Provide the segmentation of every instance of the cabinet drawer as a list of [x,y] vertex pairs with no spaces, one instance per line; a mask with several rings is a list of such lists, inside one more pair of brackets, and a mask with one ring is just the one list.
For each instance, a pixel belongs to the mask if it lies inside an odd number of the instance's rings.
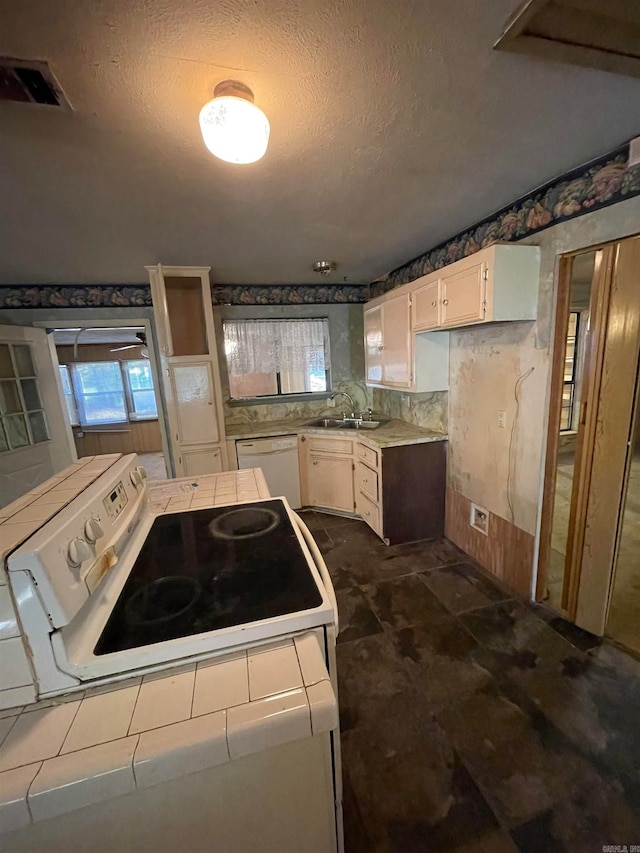
[[361,462],[358,461],[356,471],[356,488],[360,490],[374,501],[379,502],[379,485],[377,472]]
[[362,444],[358,443],[357,448],[357,456],[369,465],[376,468],[378,467],[378,452]]
[[375,503],[360,490],[358,490],[356,496],[356,511],[362,518],[378,535],[382,536],[381,519],[379,506]]
[[309,444],[309,450],[313,452],[344,454],[352,455],[353,451],[353,441],[348,439],[316,437],[317,436],[309,436],[308,440]]

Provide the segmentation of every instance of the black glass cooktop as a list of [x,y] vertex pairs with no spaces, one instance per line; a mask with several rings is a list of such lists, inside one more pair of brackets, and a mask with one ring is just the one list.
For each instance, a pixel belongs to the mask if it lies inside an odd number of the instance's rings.
[[95,649],[95,654],[99,655],[275,617],[320,606],[322,599],[281,499],[257,503],[213,508],[159,516],[154,522]]

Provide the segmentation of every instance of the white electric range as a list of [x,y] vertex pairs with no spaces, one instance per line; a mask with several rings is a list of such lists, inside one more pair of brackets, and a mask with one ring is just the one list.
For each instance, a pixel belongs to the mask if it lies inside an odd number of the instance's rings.
[[[8,578],[34,671],[38,700],[112,684],[132,676],[166,670],[168,679],[176,667],[229,654],[312,633],[323,655],[336,702],[335,640],[338,628],[335,596],[324,561],[308,529],[283,498],[229,502],[204,487],[211,477],[165,481],[150,488],[134,454],[120,459],[8,557]],[[338,725],[288,736],[272,742],[273,719],[284,709],[279,693],[256,702],[251,713],[252,727],[263,727],[266,752],[242,753],[240,771],[233,770],[231,761],[153,788],[136,802],[135,827],[144,826],[146,846],[165,850],[162,823],[164,796],[186,797],[180,818],[195,850],[209,850],[213,834],[233,837],[233,850],[255,849],[251,827],[261,826],[262,850],[283,850],[280,838],[295,830],[291,808],[299,818],[295,848],[317,853],[340,853],[343,849],[340,743]],[[127,809],[126,797],[95,805],[88,818],[82,810],[66,815],[62,824],[33,824],[19,837],[27,850],[49,849],[49,844],[37,840],[58,831],[66,849],[85,849],[87,819],[101,826],[128,826],[113,815]],[[242,797],[228,787],[235,771],[243,773]],[[296,803],[287,785],[301,773],[307,785],[296,786]],[[305,692],[312,721],[318,700]],[[158,503],[150,493],[159,491],[176,496]],[[283,802],[276,813],[266,791]],[[212,821],[212,803],[225,804]],[[114,849],[106,832],[102,849]]]
[[[212,506],[173,511],[156,512],[149,500],[146,474],[134,454],[123,457],[8,557],[9,578],[22,627],[30,648],[39,699],[218,655],[236,649],[242,649],[312,628],[324,629],[326,661],[334,685],[337,612],[333,588],[324,561],[305,525],[282,498]],[[189,479],[166,481],[170,489],[190,488]]]

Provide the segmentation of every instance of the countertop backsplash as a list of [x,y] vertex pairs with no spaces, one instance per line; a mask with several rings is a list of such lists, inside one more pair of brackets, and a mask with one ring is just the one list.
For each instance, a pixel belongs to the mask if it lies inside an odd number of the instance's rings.
[[445,433],[447,432],[447,406],[448,392],[444,391],[424,393],[410,393],[376,388],[368,389],[372,399],[371,406],[375,413],[383,414],[391,418],[398,419],[419,427]]
[[[338,397],[335,401],[336,406],[332,409],[327,399],[320,399],[304,401],[269,403],[234,407],[225,404],[225,422],[227,429],[235,425],[258,421],[263,422],[286,419],[319,417],[324,414],[331,415],[335,412],[346,411],[350,408],[348,401],[345,397]],[[364,382],[352,380],[334,383],[334,392],[344,391],[353,398],[357,411],[363,411],[372,406],[371,399],[371,389],[367,388]]]
[[[347,392],[354,400],[358,411],[372,408],[375,413],[394,419],[398,419],[422,428],[447,433],[447,392],[417,393],[368,388],[363,381],[352,380],[336,383],[334,390]],[[329,407],[327,399],[304,401],[269,403],[235,407],[225,406],[225,423],[228,431],[232,430],[233,426],[256,422],[282,421],[288,419],[313,418],[348,410],[349,404],[345,397],[337,397],[334,408]]]

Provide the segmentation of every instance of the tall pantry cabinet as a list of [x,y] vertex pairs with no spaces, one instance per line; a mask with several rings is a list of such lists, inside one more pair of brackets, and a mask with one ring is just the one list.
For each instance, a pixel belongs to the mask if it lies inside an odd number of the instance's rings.
[[162,376],[169,421],[169,435],[176,476],[194,476],[227,470],[226,448],[222,399],[209,278],[210,267],[183,267],[158,265],[145,267],[149,274],[153,306],[160,344]]

